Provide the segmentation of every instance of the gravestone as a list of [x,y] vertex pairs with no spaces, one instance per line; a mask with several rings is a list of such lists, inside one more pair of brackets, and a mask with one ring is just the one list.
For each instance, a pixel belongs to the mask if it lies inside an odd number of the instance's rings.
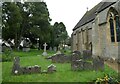
[[84,50],[83,53],[83,59],[86,60],[92,60],[92,54],[91,50]]
[[20,74],[21,73],[20,62],[20,58],[18,57],[14,57],[14,60],[12,69],[12,73],[15,74]]
[[56,52],[57,51],[57,47],[55,47],[52,49]]
[[48,68],[47,72],[50,73],[56,72],[56,66],[52,64],[48,66]]
[[61,54],[61,51],[58,50],[56,54]]
[[81,52],[79,51],[75,51],[71,52],[79,55],[81,55]]
[[82,57],[81,53],[79,52],[81,51],[76,51],[72,52],[71,60],[73,61],[78,60],[80,60]]
[[74,60],[76,61],[72,61],[71,65],[71,69],[75,71],[76,70],[83,70],[84,69],[83,64],[84,63],[83,60]]
[[37,73],[41,73],[41,67],[37,65],[34,66],[22,67],[21,68],[23,74],[28,74]]
[[62,63],[71,62],[71,56],[67,56],[64,54],[56,54],[53,56],[48,57],[45,59],[51,59],[53,63]]
[[92,55],[92,52],[88,50],[84,50],[86,51],[83,51],[83,57],[79,51],[76,51],[72,52],[71,59],[71,69],[74,70],[97,70],[95,71],[100,70],[104,70],[104,59],[99,57],[98,55],[98,57],[94,57],[93,59]]
[[99,57],[99,56],[95,57],[93,59],[93,69],[97,71],[100,70],[104,70],[104,59]]
[[52,51],[52,47],[50,47],[49,50]]
[[85,70],[93,70],[93,66],[92,62],[86,62],[86,60],[83,64],[84,71]]
[[20,64],[20,58],[18,57],[14,57],[13,67],[12,68],[12,72],[14,75],[27,74],[37,73],[41,73],[41,67],[40,67],[37,65],[33,66],[21,67]]
[[21,49],[25,52],[31,51],[30,50],[30,43],[31,43],[29,38],[25,38],[21,41],[20,45],[24,48]]
[[47,54],[46,50],[47,44],[45,44],[47,43],[43,44],[44,48],[44,51],[42,55],[45,56],[47,56]]
[[61,54],[60,48],[60,44],[58,47],[58,50],[56,54]]

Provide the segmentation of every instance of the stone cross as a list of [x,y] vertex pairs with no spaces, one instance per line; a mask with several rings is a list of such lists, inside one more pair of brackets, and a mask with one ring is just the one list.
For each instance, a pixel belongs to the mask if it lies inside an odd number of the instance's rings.
[[44,52],[46,52],[46,48],[47,44],[45,44],[47,43],[43,44],[44,48]]
[[44,46],[44,51],[42,55],[45,56],[47,56],[46,48],[47,44],[46,43],[42,45]]

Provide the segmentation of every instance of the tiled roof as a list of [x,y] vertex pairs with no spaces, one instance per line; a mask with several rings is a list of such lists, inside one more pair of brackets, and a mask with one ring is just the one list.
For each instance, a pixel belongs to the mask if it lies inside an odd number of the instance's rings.
[[73,29],[74,30],[90,22],[94,20],[96,16],[96,13],[98,13],[102,11],[110,6],[116,2],[101,2],[98,4],[93,8],[89,11],[87,11],[77,24]]

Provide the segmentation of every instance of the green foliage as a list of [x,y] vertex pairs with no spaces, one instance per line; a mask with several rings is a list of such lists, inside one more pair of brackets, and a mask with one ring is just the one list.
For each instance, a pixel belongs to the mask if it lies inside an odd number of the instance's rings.
[[53,46],[57,46],[58,48],[59,44],[63,44],[61,45],[66,44],[66,39],[68,38],[68,34],[66,30],[66,28],[63,22],[57,23],[59,22],[55,22],[55,23],[52,28],[51,31],[51,43]]
[[56,46],[56,47],[60,44],[66,44],[65,40],[68,38],[68,34],[66,30],[66,28],[63,22],[58,23],[57,21],[53,26],[50,24],[51,18],[49,16],[49,12],[47,6],[45,2],[27,2],[23,3],[17,2],[4,2],[2,6],[2,20],[3,24],[2,29],[3,39],[8,40],[10,38],[15,39],[15,43],[16,49],[19,43],[20,45],[21,37],[25,37],[30,38],[30,39],[34,45],[36,42],[36,38],[39,38],[39,41],[40,45],[41,45],[46,42],[46,43],[51,45],[52,47]]
[[2,61],[4,62],[8,61],[12,61],[14,56],[13,55],[12,50],[9,48],[5,48],[3,53],[2,54]]

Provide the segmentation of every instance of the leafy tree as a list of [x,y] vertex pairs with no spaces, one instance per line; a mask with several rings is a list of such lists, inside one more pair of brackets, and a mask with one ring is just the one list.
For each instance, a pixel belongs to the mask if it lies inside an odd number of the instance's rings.
[[49,16],[49,12],[47,8],[47,6],[45,2],[27,2],[23,3],[19,2],[4,2],[2,5],[2,20],[3,24],[2,27],[3,39],[8,40],[10,38],[15,39],[15,44],[16,48],[17,48],[21,41],[21,37],[25,37],[30,38],[30,39],[32,43],[36,43],[36,38],[39,38],[39,42],[40,46],[45,42],[49,44],[53,47],[56,46],[56,47],[60,44],[64,45],[65,43],[66,45],[66,40],[68,37],[68,33],[67,33],[65,25],[61,21],[60,23],[56,22],[54,23],[56,24],[52,25],[50,23],[51,20]]
[[[54,26],[53,24],[52,32],[52,36],[51,39],[52,37],[51,43],[52,41],[53,45],[58,47],[59,45],[60,44],[65,45],[66,43],[66,41],[65,41],[68,37],[68,33],[67,33],[65,25],[64,26],[63,22],[57,23],[59,22],[55,22]],[[64,47],[64,46],[63,45],[63,47]]]
[[15,39],[15,45],[17,48],[19,35],[21,20],[22,22],[22,18],[19,7],[16,5],[17,4],[13,2],[9,3],[8,4],[7,2],[3,4],[3,24],[4,22],[3,29],[3,37],[4,39],[13,38]]

